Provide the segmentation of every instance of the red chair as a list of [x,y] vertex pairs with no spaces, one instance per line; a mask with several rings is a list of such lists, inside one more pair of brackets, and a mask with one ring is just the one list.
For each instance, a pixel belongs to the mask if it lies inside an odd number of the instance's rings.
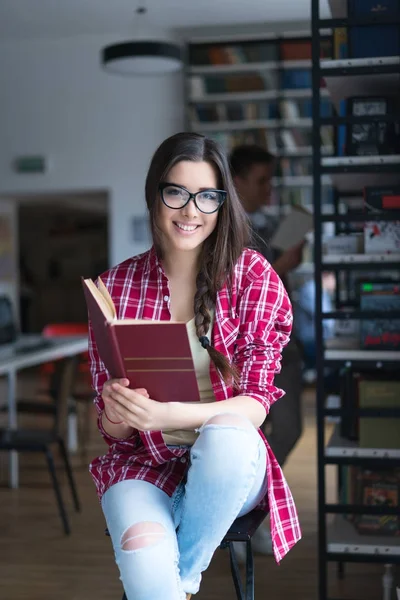
[[[66,337],[80,335],[88,335],[88,323],[53,323],[45,326],[42,331],[42,335],[47,338],[62,337]],[[80,374],[87,378],[87,382],[90,386],[90,373],[88,359],[88,352],[84,352],[79,356],[78,370]],[[41,368],[41,374],[48,377],[54,370],[54,363],[45,363]]]

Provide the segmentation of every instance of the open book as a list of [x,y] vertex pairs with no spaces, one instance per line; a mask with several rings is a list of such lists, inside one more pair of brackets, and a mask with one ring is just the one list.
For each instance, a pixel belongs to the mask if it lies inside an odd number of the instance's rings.
[[82,279],[82,282],[90,321],[99,354],[111,378],[127,378],[130,382],[130,388],[145,388],[152,399],[162,402],[194,402],[200,399],[193,359],[190,347],[187,324],[182,322],[124,319],[118,319],[113,301],[101,278],[98,278],[98,288],[91,279]]
[[310,232],[313,228],[313,215],[309,212],[300,206],[293,206],[289,214],[284,217],[280,223],[278,228],[270,240],[270,246],[280,250],[285,251],[297,245],[304,239],[306,234]]

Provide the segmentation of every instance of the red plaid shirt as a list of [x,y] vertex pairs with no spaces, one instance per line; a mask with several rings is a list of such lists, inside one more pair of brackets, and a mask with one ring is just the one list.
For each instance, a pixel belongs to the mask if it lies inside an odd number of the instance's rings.
[[[238,367],[240,374],[240,394],[253,397],[263,405],[268,413],[270,406],[285,394],[273,384],[275,373],[279,373],[282,349],[288,343],[292,325],[291,305],[282,282],[266,260],[256,251],[245,249],[235,267],[231,294],[225,286],[218,292],[212,334],[212,344]],[[139,479],[152,483],[171,496],[184,476],[188,467],[188,453],[186,449],[169,449],[165,444],[160,431],[135,432],[128,439],[115,439],[102,428],[101,417],[104,406],[101,396],[103,385],[110,377],[98,354],[92,331],[89,326],[89,351],[94,388],[97,393],[95,404],[99,414],[99,428],[109,447],[108,453],[93,460],[90,470],[100,498],[111,485],[126,479]],[[143,254],[127,260],[106,272],[102,277],[114,301],[118,317],[157,320],[170,320],[168,281],[153,249]],[[261,431],[258,431],[265,441],[267,453],[268,492],[259,507],[270,512],[271,528],[275,557],[278,563],[301,537],[297,513],[292,496],[279,465]],[[222,381],[211,363],[210,375],[216,400],[220,402],[233,396],[233,390]]]

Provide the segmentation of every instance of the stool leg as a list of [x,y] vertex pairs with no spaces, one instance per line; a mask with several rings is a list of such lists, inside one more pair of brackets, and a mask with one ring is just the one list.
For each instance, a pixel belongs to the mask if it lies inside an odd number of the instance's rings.
[[70,535],[70,528],[68,518],[66,513],[56,472],[54,462],[53,456],[51,450],[47,446],[45,453],[48,465],[49,472],[51,477],[56,498],[65,533],[65,534]]
[[230,557],[230,563],[231,571],[236,593],[237,600],[246,600],[244,593],[239,569],[238,565],[235,551],[232,542],[227,543],[229,549]]
[[63,460],[67,476],[71,492],[76,512],[80,512],[80,504],[74,477],[67,450],[64,443],[61,437],[58,441],[59,448],[62,459]]
[[254,563],[253,559],[252,544],[250,539],[246,544],[246,600],[254,600]]

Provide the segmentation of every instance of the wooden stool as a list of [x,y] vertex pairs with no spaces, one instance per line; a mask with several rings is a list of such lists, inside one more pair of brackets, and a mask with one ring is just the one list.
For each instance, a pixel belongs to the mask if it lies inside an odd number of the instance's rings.
[[[254,600],[254,568],[252,546],[252,537],[267,515],[264,511],[254,510],[243,517],[236,519],[220,544],[220,548],[224,549],[228,548],[230,555],[230,563],[232,576],[238,600]],[[246,542],[246,548],[245,584],[243,585],[235,552],[232,542]],[[122,600],[127,600],[125,593]],[[105,534],[109,535],[107,528]]]

